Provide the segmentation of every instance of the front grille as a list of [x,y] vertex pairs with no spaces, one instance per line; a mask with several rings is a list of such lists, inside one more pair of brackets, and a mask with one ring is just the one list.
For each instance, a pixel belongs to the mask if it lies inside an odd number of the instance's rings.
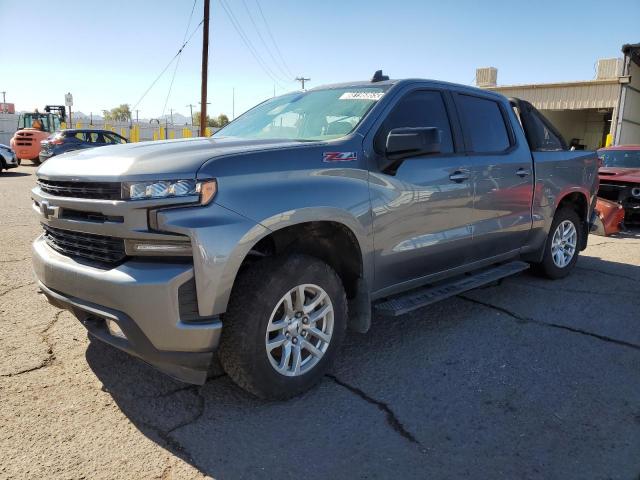
[[33,133],[25,132],[17,132],[16,135],[16,141],[17,145],[22,146],[31,146],[33,143]]
[[79,257],[109,264],[114,264],[123,261],[126,257],[123,239],[100,235],[65,230],[51,227],[43,224],[45,240],[50,247],[59,252],[67,256],[74,257]]
[[51,195],[75,198],[114,200],[121,200],[121,184],[118,182],[83,182],[61,181],[39,180],[37,182],[42,191]]

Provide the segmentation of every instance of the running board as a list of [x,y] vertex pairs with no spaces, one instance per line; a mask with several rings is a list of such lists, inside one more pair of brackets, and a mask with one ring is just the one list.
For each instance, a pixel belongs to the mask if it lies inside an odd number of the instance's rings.
[[398,316],[439,301],[518,273],[529,268],[529,264],[522,261],[513,261],[511,262],[469,273],[459,277],[436,284],[409,291],[390,298],[374,305],[377,313],[387,316]]

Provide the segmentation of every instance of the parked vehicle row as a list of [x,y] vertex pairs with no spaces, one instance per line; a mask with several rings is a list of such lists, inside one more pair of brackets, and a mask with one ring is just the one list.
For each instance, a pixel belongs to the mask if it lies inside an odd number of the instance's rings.
[[18,129],[10,141],[10,145],[19,160],[30,160],[36,165],[40,163],[39,154],[41,146],[40,142],[60,129],[61,123],[65,121],[66,117],[66,111],[64,106],[56,105],[46,105],[44,114],[38,111],[20,114],[18,122]]
[[20,114],[18,125],[18,129],[10,141],[10,145],[18,160],[28,160],[37,165],[55,155],[75,150],[124,143],[128,142],[125,138],[109,130],[89,129],[70,129],[60,130],[61,123],[65,120],[65,106],[47,105],[44,113],[37,112]]
[[570,151],[558,131],[529,103],[472,87],[425,80],[390,80],[378,72],[371,81],[328,86],[268,99],[210,137],[163,141],[72,152],[45,162],[38,170],[32,197],[44,231],[33,243],[33,264],[40,288],[52,304],[72,311],[93,336],[142,359],[185,383],[204,383],[213,355],[218,355],[225,370],[238,385],[263,398],[288,398],[309,388],[323,376],[337,355],[347,328],[360,332],[369,330],[374,310],[385,315],[398,315],[529,268],[553,280],[571,273],[581,251],[586,247],[596,201],[598,160],[594,152]]

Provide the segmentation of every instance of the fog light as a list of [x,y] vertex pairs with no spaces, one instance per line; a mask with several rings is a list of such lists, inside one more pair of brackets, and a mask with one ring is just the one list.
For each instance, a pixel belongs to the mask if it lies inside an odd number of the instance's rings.
[[119,326],[116,322],[110,319],[105,320],[109,333],[113,336],[121,338],[126,339],[126,336]]

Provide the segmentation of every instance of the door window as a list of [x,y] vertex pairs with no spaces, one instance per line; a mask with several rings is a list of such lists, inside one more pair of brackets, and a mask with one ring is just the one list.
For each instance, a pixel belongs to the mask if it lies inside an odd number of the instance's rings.
[[380,154],[384,154],[388,133],[393,129],[398,128],[435,127],[441,129],[441,153],[450,153],[454,152],[451,129],[446,109],[441,93],[436,91],[428,91],[413,91],[400,100],[389,114],[378,132],[374,141],[375,150]]
[[471,143],[470,150],[476,153],[490,153],[501,152],[509,148],[511,143],[502,112],[497,102],[492,100],[463,94],[457,95],[457,103],[463,126],[464,131]]
[[126,143],[126,141],[121,137],[115,134],[109,133],[104,133],[104,137],[105,143],[110,144],[117,144]]

